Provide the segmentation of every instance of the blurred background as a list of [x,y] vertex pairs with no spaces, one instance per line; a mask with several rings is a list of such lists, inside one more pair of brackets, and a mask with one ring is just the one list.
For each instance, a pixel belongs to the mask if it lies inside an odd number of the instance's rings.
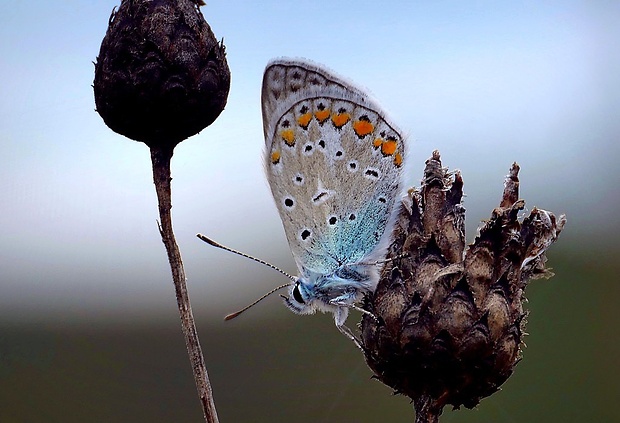
[[[215,124],[177,147],[173,161],[173,214],[175,230],[184,258],[193,305],[221,422],[412,422],[411,403],[374,380],[355,346],[338,333],[330,316],[294,316],[275,295],[236,320],[224,323],[222,318],[283,281],[281,275],[247,260],[205,245],[194,236],[198,232],[275,264],[292,273],[297,272],[263,173],[260,87],[263,69],[269,59],[280,56],[305,57],[325,65],[371,91],[410,138],[408,184],[419,185],[425,160],[438,148],[446,167],[461,170],[465,181],[468,240],[473,241],[478,225],[500,201],[504,176],[514,160],[521,165],[521,194],[530,210],[535,206],[569,217],[567,228],[547,255],[556,277],[532,282],[527,291],[530,314],[524,359],[502,389],[473,410],[444,411],[442,422],[548,422],[619,421],[619,276],[618,162],[620,150],[620,3],[612,1],[428,2],[383,1],[245,2],[212,0],[201,10],[218,38],[224,38],[233,79],[227,107]],[[0,7],[0,347],[0,422],[200,422],[201,414],[181,331],[170,272],[156,225],[157,208],[147,147],[111,132],[94,110],[92,67],[116,0],[58,0],[51,2],[1,2]]]

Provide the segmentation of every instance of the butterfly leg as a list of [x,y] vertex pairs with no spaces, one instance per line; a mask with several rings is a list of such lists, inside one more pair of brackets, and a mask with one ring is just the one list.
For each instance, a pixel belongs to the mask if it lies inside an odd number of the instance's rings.
[[370,265],[374,265],[383,264],[400,259],[405,258],[410,256],[410,254],[408,253],[403,253],[390,258],[387,258],[368,263],[361,263],[359,264]]
[[370,316],[375,322],[379,322],[379,318],[369,311],[366,310],[353,304],[348,304],[350,305],[345,305],[348,307],[360,312],[361,313]]
[[[349,296],[343,296],[332,299],[329,304],[336,306],[340,308],[346,307],[347,308],[353,309],[361,313],[369,316],[378,323],[379,320],[373,313],[358,306],[353,303],[354,299]],[[346,320],[346,316],[348,316],[348,310],[343,321]]]
[[336,325],[340,332],[346,336],[348,338],[353,341],[353,342],[360,350],[364,351],[360,341],[352,332],[348,327],[343,324],[343,325],[340,326]]
[[348,305],[340,305],[334,313],[334,318],[336,326],[341,333],[351,340],[359,349],[363,351],[363,349],[360,341],[346,325],[345,327],[345,322],[349,312]]

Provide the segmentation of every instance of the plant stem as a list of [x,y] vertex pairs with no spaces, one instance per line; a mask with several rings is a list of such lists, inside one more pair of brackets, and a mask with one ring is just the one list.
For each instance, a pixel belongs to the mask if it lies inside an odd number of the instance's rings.
[[418,400],[414,400],[415,416],[415,423],[438,423],[441,412],[443,407],[437,405],[437,402],[432,398],[428,396],[423,395]]
[[171,210],[172,206],[171,199],[171,177],[170,164],[174,147],[162,147],[152,146],[151,151],[151,157],[153,169],[153,178],[157,193],[160,218],[159,230],[168,255],[168,259],[170,264],[183,331],[196,385],[203,410],[204,419],[208,423],[219,423],[205,363],[199,341],[186,284],[186,278],[181,256],[172,228]]

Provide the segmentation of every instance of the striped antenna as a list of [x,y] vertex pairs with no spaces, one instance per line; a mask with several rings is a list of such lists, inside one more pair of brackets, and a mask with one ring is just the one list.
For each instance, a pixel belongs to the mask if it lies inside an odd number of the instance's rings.
[[210,245],[255,261],[271,268],[282,274],[292,281],[292,282],[278,286],[262,296],[252,303],[238,311],[225,316],[224,320],[231,320],[272,294],[283,288],[287,287],[297,282],[297,278],[291,275],[279,268],[267,262],[257,258],[218,243],[215,241],[201,234],[197,234],[198,238]]
[[287,283],[277,287],[273,289],[259,298],[255,301],[237,312],[231,313],[225,316],[224,319],[226,321],[230,320],[236,317],[245,311],[258,303],[265,298],[283,288],[287,287],[291,285],[291,283]]

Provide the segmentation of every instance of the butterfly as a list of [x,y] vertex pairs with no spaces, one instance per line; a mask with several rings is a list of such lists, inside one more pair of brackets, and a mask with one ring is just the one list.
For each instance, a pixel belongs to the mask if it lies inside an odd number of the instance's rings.
[[[406,143],[401,132],[387,117],[384,111],[366,92],[324,67],[306,60],[282,58],[271,61],[264,72],[261,97],[265,150],[264,163],[267,177],[299,275],[295,277],[290,276],[291,282],[275,289],[241,311],[228,316],[232,318],[280,288],[288,287],[288,296],[283,296],[285,305],[296,314],[311,314],[317,311],[333,313],[336,327],[359,346],[359,342],[345,323],[350,309],[363,310],[356,305],[368,294],[375,290],[379,277],[379,267],[390,241],[401,191]],[[248,257],[243,254],[198,235],[211,244]]]

